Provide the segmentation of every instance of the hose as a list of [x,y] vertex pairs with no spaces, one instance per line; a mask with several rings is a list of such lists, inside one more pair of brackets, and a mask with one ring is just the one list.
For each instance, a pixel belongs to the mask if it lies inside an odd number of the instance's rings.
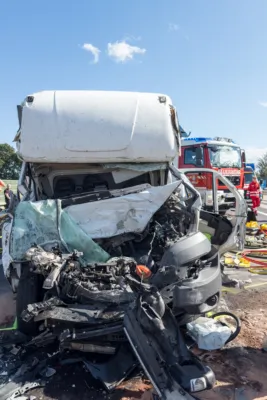
[[[232,333],[228,339],[225,344],[229,343],[237,337],[241,330],[241,321],[237,316],[230,312],[226,311],[222,311],[212,314],[210,317],[213,319],[215,319],[219,317],[225,316],[230,317],[235,320],[236,324],[236,328],[234,332]],[[227,324],[220,322],[224,325],[227,326]]]
[[[253,258],[253,253],[259,253],[258,249],[254,249],[256,250],[244,250],[241,255],[243,259],[244,259],[249,262],[254,264],[256,265],[248,268],[252,270],[255,269],[259,269],[258,266],[261,266],[261,269],[263,269],[267,268],[267,250],[261,250],[260,253],[262,254],[266,254],[266,258],[262,256],[259,258],[264,259],[265,259],[265,261],[261,261],[257,259],[255,260],[254,256]],[[260,257],[255,257],[258,258]]]
[[[241,253],[237,253],[235,257],[239,256],[240,260],[239,264],[234,265],[234,267],[239,268],[247,268],[250,273],[263,275],[267,275],[267,250],[251,249],[249,250],[245,250]],[[227,265],[229,268],[229,264],[226,263],[226,267]],[[245,260],[248,264],[246,266]],[[251,264],[252,263],[255,265],[251,266]]]
[[[259,259],[266,260],[266,264],[267,262],[267,250],[262,250],[254,249],[253,254],[253,260],[256,259],[256,260]],[[251,251],[247,251],[247,254],[251,253]],[[245,249],[242,254],[246,251]]]

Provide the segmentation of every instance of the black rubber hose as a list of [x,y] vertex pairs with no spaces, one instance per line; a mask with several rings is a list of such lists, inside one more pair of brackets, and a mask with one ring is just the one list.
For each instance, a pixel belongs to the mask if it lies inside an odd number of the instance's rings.
[[[236,330],[231,334],[229,338],[226,342],[225,344],[229,343],[230,342],[236,338],[239,334],[241,330],[241,321],[237,316],[230,312],[226,311],[222,311],[216,313],[211,316],[213,319],[220,316],[228,316],[235,320],[236,324]],[[227,324],[222,323],[222,324],[227,326]]]

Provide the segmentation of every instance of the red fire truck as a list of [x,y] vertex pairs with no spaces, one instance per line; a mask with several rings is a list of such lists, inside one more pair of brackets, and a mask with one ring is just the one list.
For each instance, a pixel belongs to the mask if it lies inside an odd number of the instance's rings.
[[[244,185],[245,152],[231,139],[218,137],[213,138],[206,138],[202,137],[194,138],[189,137],[181,139],[182,148],[178,163],[179,169],[202,168],[207,168],[216,170],[223,175],[244,195],[243,189]],[[201,194],[204,208],[209,209],[213,209],[212,186],[212,174],[207,171],[202,173],[197,172],[187,173],[187,175],[193,185],[198,189]],[[219,181],[217,182],[218,196],[218,203],[220,212],[226,210],[234,206],[234,198],[231,192]]]

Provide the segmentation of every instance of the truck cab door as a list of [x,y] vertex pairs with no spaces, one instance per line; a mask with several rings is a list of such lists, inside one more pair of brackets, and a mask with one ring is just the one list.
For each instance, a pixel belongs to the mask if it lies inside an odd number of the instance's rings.
[[[202,172],[206,174],[212,174],[212,197],[213,211],[210,212],[202,209],[200,213],[200,217],[199,230],[209,237],[213,246],[217,248],[220,255],[224,254],[226,252],[234,250],[243,251],[245,240],[245,226],[247,218],[247,206],[246,201],[240,193],[230,181],[215,170],[203,168],[195,168],[193,169],[189,168],[187,169],[180,169],[180,172],[184,173],[187,177],[189,174]],[[228,209],[224,215],[220,215],[218,211],[218,205],[217,182],[219,178],[224,185],[228,188],[235,198],[235,209]]]
[[201,146],[186,146],[182,147],[181,157],[179,159],[179,168],[187,168],[204,167],[205,162],[204,158],[204,154],[203,147]]
[[[201,196],[203,203],[207,201],[206,197],[207,191],[211,191],[212,179],[212,175],[208,173],[205,173],[206,158],[206,154],[205,149],[203,145],[196,145],[194,146],[184,146],[182,149],[182,154],[180,158],[181,160],[179,167],[179,169],[188,169],[187,177],[190,181],[193,186],[198,190]],[[196,173],[196,168],[198,170]]]

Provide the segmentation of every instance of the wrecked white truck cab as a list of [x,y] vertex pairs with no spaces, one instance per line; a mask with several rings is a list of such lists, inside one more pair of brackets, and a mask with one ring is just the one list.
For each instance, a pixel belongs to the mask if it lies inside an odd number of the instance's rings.
[[[201,197],[183,173],[177,170],[172,162],[180,150],[179,125],[175,109],[167,95],[144,93],[78,91],[44,91],[27,97],[22,105],[18,107],[19,129],[16,138],[18,152],[23,161],[18,188],[20,201],[13,200],[6,216],[9,220],[3,227],[3,264],[5,273],[17,295],[17,314],[19,327],[25,334],[34,335],[44,326],[48,330],[49,340],[59,340],[63,348],[76,348],[86,343],[86,348],[90,353],[95,340],[103,353],[112,334],[122,332],[161,398],[181,397],[181,391],[194,392],[212,387],[214,380],[214,374],[197,360],[187,348],[179,328],[195,317],[215,308],[219,301],[221,285],[220,250],[227,250],[234,246],[242,246],[247,206],[236,189],[229,185],[236,198],[236,215],[231,219],[201,210]],[[121,346],[114,340],[115,354]],[[210,241],[199,229],[211,235]],[[31,340],[38,344],[38,336]],[[46,333],[41,332],[43,341]],[[185,394],[183,399],[192,397]]]

